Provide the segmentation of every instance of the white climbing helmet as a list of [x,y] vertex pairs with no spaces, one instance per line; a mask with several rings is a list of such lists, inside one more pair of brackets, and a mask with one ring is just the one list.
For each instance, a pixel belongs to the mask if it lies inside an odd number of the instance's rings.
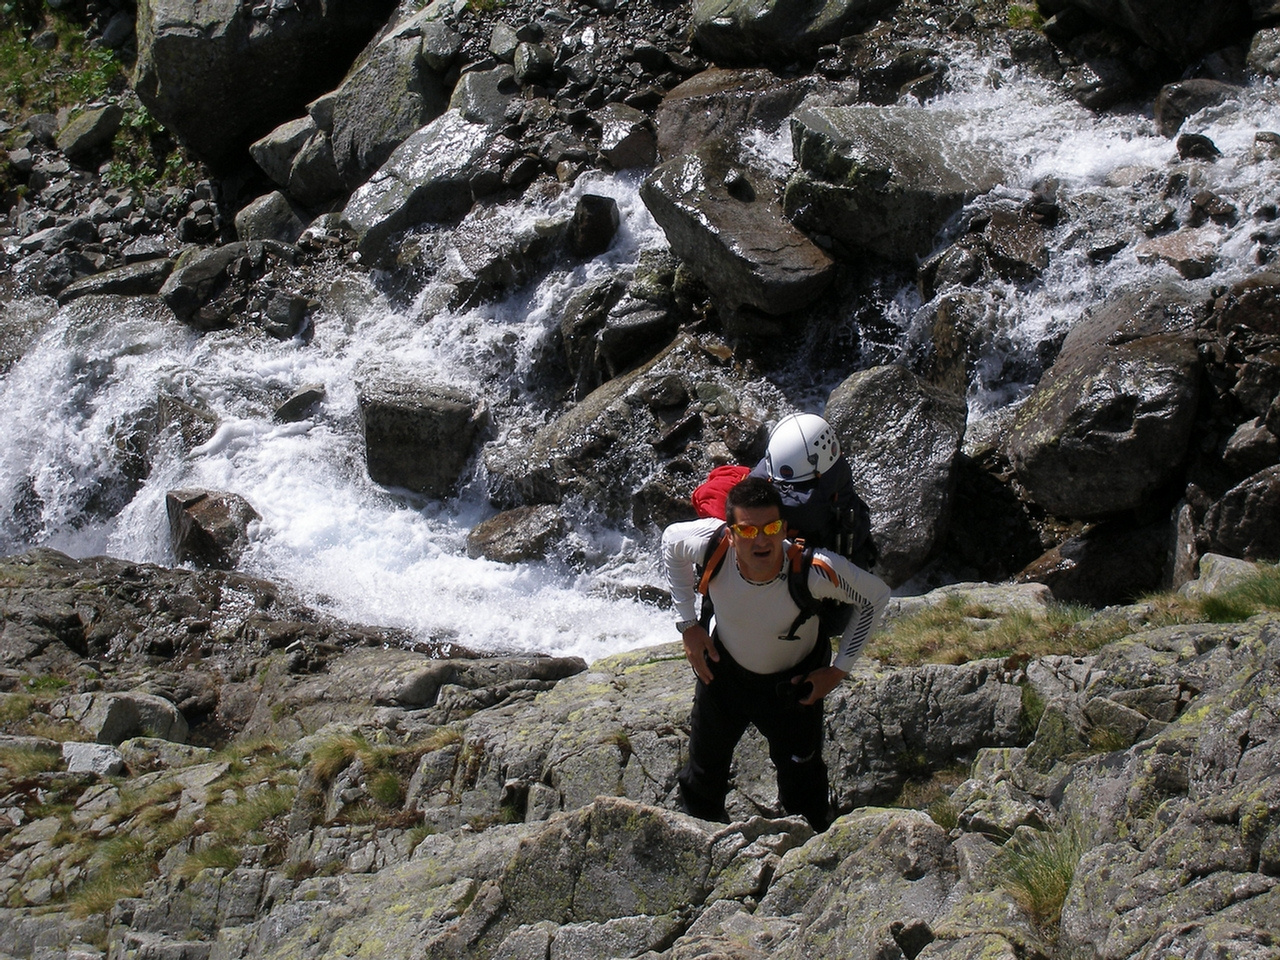
[[785,482],[800,482],[816,478],[831,468],[840,456],[840,444],[835,430],[820,416],[813,414],[793,414],[781,419],[771,432],[765,457],[767,468],[772,479]]

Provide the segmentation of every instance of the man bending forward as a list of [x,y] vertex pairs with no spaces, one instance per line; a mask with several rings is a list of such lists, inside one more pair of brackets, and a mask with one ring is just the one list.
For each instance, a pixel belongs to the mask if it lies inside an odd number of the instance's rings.
[[686,655],[697,677],[692,715],[688,762],[679,774],[680,799],[687,812],[706,820],[727,821],[725,802],[733,750],[750,723],[767,739],[782,805],[787,814],[803,815],[816,830],[825,830],[831,819],[827,772],[823,757],[823,698],[843,680],[876,624],[891,592],[881,580],[833,552],[817,550],[807,578],[808,591],[816,599],[829,598],[855,606],[833,663],[828,640],[819,637],[816,615],[794,627],[800,611],[788,585],[789,558],[780,495],[768,481],[750,476],[731,489],[725,501],[730,545],[707,590],[716,611],[710,634],[695,618],[698,570],[722,524],[711,518],[673,524],[663,532],[662,556]]

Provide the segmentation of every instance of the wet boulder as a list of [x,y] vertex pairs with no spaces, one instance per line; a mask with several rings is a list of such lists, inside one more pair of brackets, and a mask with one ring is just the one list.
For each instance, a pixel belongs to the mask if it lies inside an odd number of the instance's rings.
[[785,185],[784,210],[807,234],[828,237],[835,252],[851,259],[868,253],[889,260],[912,264],[932,251],[938,231],[968,202],[1009,179],[1002,145],[992,139],[962,133],[976,118],[966,113],[890,106],[803,106],[792,116],[793,153],[799,168]]
[[1192,78],[1168,84],[1162,88],[1154,104],[1155,118],[1160,131],[1165,137],[1173,137],[1178,133],[1186,119],[1193,114],[1208,107],[1216,106],[1239,96],[1240,88],[1224,82],[1207,78]]
[[89,104],[73,116],[58,132],[56,142],[58,149],[72,159],[84,159],[111,142],[124,117],[124,110],[119,104],[113,103]]
[[767,70],[732,70],[712,68],[695,75],[668,92],[655,112],[658,154],[662,160],[668,160],[693,151],[713,136],[723,136],[728,131],[760,130],[771,133],[776,132],[816,85],[811,77],[784,79]]
[[834,261],[818,246],[791,223],[783,210],[774,178],[741,157],[727,140],[713,140],[696,151],[662,164],[642,183],[642,200],[666,234],[672,250],[730,311],[744,305],[774,316],[804,308],[825,290],[833,277]]
[[349,198],[342,215],[356,233],[360,254],[373,263],[388,261],[393,251],[392,237],[406,229],[425,222],[445,222],[458,219],[471,208],[473,200],[470,184],[473,168],[486,153],[495,135],[488,126],[468,121],[452,109],[409,136],[368,181]]
[[438,50],[441,54],[433,62],[447,62],[453,58],[444,55],[451,45],[456,53],[459,38],[452,29],[438,19],[437,8],[429,8],[395,26],[369,44],[332,96],[332,120],[328,133],[338,173],[346,189],[353,189],[369,177],[409,135],[440,115],[448,107],[449,91],[438,71],[430,66],[424,52]]
[[448,109],[455,110],[468,121],[496,126],[504,122],[509,107],[519,91],[511,65],[501,64],[487,70],[469,70],[459,78],[452,91]]
[[968,414],[963,398],[929,385],[901,365],[876,367],[850,376],[829,395],[824,417],[836,428],[853,471],[855,486],[870,508],[873,540],[879,553],[874,571],[893,587],[899,585],[921,570],[941,545],[950,517],[956,482],[957,460]]
[[589,194],[584,194],[577,202],[569,228],[569,245],[574,255],[585,258],[593,257],[606,251],[611,244],[620,224],[617,202],[611,197]]
[[565,217],[516,222],[512,220],[509,208],[478,206],[451,233],[446,243],[437,245],[425,259],[434,261],[430,268],[435,282],[453,287],[451,306],[496,300],[513,289],[526,283],[559,249],[563,237],[569,228],[569,218]]
[[499,508],[580,499],[604,516],[615,519],[627,517],[641,527],[673,514],[679,502],[688,510],[693,487],[704,479],[714,463],[733,459],[725,439],[744,432],[739,425],[745,421],[758,426],[786,407],[781,394],[768,383],[748,378],[721,342],[681,335],[646,363],[601,385],[550,423],[525,438],[513,436],[484,450],[492,500]]
[[137,27],[137,62],[133,81],[135,90],[150,112],[200,157],[218,169],[229,169],[241,160],[248,145],[288,119],[298,116],[305,104],[336,85],[350,63],[395,7],[394,0],[332,0],[323,4],[271,5],[269,17],[258,16],[259,7],[231,0],[198,3],[193,0],[152,0],[140,6]]
[[1247,415],[1262,418],[1270,432],[1280,435],[1280,274],[1265,270],[1234,285],[1216,300],[1208,324],[1215,337],[1214,350],[1225,361],[1224,368],[1214,372],[1224,375],[1231,397]]
[[274,240],[235,241],[213,248],[191,246],[178,257],[158,296],[181,321],[203,332],[251,322],[280,340],[298,334],[310,305],[303,297],[280,287],[280,283],[289,282],[288,269],[297,259],[297,247]]
[[178,562],[192,562],[198,566],[219,569],[233,569],[250,543],[250,526],[262,518],[244,498],[234,493],[199,489],[170,490],[166,495],[166,506],[173,552]]
[[1190,296],[1178,288],[1169,286],[1143,291],[1122,291],[1072,327],[1056,360],[1021,407],[1004,443],[1009,461],[1034,501],[1053,515],[1083,519],[1097,518],[1135,508],[1176,476],[1186,456],[1200,393],[1200,366],[1194,338],[1194,310]]
[[273,191],[250,202],[237,213],[234,220],[237,237],[242,241],[259,240],[275,240],[287,243],[295,243],[307,225],[302,214],[281,191]]
[[884,0],[826,0],[816,3],[800,0],[697,0],[692,6],[692,27],[696,48],[720,65],[750,66],[768,64],[782,66],[798,59],[813,59],[822,45],[835,42],[851,31],[851,25],[885,6]]
[[657,157],[656,136],[651,122],[644,112],[625,104],[610,102],[593,115],[593,120],[600,129],[599,154],[613,169],[619,170],[637,167],[652,167]]
[[57,292],[57,300],[61,305],[82,297],[98,295],[143,296],[157,294],[167,279],[175,263],[167,258],[156,258],[127,264],[83,277],[70,283]]
[[577,398],[583,397],[600,384],[650,359],[669,341],[679,325],[673,290],[676,263],[667,251],[643,251],[636,271],[617,273],[585,285],[573,294],[565,304],[560,325],[561,338]]
[[1057,5],[1083,11],[1133,34],[1144,44],[1183,64],[1193,62],[1198,55],[1247,38],[1250,15],[1250,0],[1224,0],[1206,3],[1186,3],[1181,0],[1067,0]]
[[389,366],[375,366],[362,369],[357,387],[369,475],[375,482],[441,498],[452,495],[469,462],[479,437],[488,423],[488,406],[481,400],[448,385],[424,380],[412,372]]
[[1052,548],[1023,569],[1015,578],[1019,582],[1045,584],[1059,602],[1085,604],[1098,607],[1128,602],[1160,588],[1169,572],[1167,561],[1172,540],[1171,524],[1162,520],[1153,524],[1138,524],[1127,518],[1100,523]]
[[480,523],[469,532],[467,539],[467,554],[473,558],[482,557],[502,563],[515,563],[546,558],[550,547],[563,537],[567,525],[565,518],[558,508],[550,505],[519,507],[502,512]]

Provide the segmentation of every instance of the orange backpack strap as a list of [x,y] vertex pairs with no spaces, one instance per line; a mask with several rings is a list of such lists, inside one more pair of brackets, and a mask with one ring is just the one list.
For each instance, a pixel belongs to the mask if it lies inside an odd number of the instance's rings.
[[700,573],[700,577],[697,590],[699,594],[706,596],[708,592],[710,583],[719,570],[727,553],[730,542],[727,525],[723,525],[710,543]]

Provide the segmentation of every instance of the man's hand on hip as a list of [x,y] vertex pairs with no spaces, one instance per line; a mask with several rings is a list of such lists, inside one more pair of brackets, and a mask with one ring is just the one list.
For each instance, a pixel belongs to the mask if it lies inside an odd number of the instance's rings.
[[718,662],[719,656],[711,636],[701,624],[695,624],[684,632],[682,639],[685,654],[697,677],[705,683],[710,683],[713,677],[708,658],[713,662]]
[[804,706],[812,705],[820,701],[846,678],[847,673],[833,666],[828,666],[813,671],[803,677],[797,676],[791,682],[799,684],[808,682],[812,684],[812,690],[808,696],[798,701]]

